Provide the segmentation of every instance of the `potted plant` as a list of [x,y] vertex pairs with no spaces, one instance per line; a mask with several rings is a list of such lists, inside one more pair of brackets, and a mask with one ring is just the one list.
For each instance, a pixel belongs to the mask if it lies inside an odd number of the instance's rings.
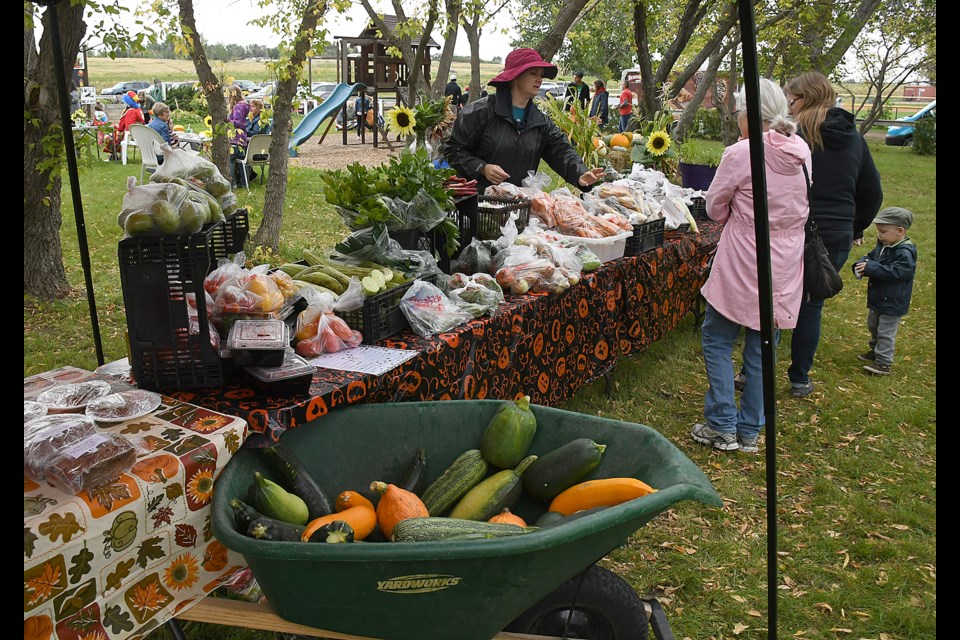
[[681,177],[681,183],[683,187],[704,191],[708,189],[712,181],[722,156],[723,148],[705,141],[694,138],[689,138],[679,144],[679,169]]

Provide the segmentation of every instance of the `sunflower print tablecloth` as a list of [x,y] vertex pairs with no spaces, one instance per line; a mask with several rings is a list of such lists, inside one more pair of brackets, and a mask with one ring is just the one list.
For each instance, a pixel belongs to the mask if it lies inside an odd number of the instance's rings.
[[425,338],[407,330],[376,343],[380,346],[417,350],[418,355],[381,376],[330,369],[317,369],[308,395],[267,395],[239,373],[228,378],[221,388],[184,390],[172,393],[183,400],[246,419],[251,431],[249,446],[261,446],[279,439],[285,430],[306,424],[341,406],[357,403],[458,399],[513,398],[529,395],[535,404],[557,406],[586,384],[612,370],[618,358],[641,352],[672,330],[695,305],[723,227],[711,221],[702,221],[700,234],[672,234],[663,246],[645,253],[608,262],[561,295],[538,294],[510,296],[492,316],[474,320],[443,333]]
[[[133,469],[111,482],[73,496],[24,477],[24,638],[72,640],[113,640],[140,638],[210,592],[245,565],[241,556],[228,550],[212,536],[210,508],[214,480],[248,435],[245,420],[163,396],[160,408],[145,417],[98,427],[133,438],[141,448]],[[130,385],[69,366],[24,379],[24,400],[31,399],[54,384],[82,381],[94,376],[110,381],[118,390]]]

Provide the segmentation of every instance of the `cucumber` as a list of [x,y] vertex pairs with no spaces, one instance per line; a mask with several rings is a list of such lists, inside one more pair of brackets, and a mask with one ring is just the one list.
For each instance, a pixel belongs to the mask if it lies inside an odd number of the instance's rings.
[[396,525],[393,531],[393,542],[420,542],[444,540],[464,536],[500,537],[524,534],[537,530],[537,527],[521,527],[516,525],[491,523],[452,518],[429,517],[425,518],[410,518],[402,521]]
[[286,490],[280,485],[266,478],[259,472],[254,473],[255,478],[250,488],[249,501],[252,507],[267,517],[293,524],[304,525],[309,521],[309,511],[307,505],[301,498]]
[[315,479],[311,477],[302,464],[289,448],[282,444],[278,443],[271,446],[260,449],[270,469],[280,480],[283,486],[293,494],[303,500],[308,510],[308,521],[327,515],[333,512],[330,501]]
[[480,449],[487,462],[502,469],[513,469],[528,452],[537,428],[536,418],[529,409],[530,397],[524,396],[518,400],[505,402],[493,416],[482,434]]
[[426,482],[428,470],[424,447],[419,447],[415,455],[414,460],[404,477],[397,486],[418,496],[421,497],[426,487]]
[[488,469],[488,464],[484,459],[479,449],[471,449],[460,454],[442,474],[431,484],[427,488],[421,497],[431,516],[441,516],[479,482],[483,479]]
[[295,278],[298,274],[304,271],[310,267],[306,265],[294,263],[286,263],[279,266],[279,270],[280,270]]
[[361,283],[364,295],[368,297],[376,295],[380,292],[382,286],[375,278],[368,276],[361,279]]
[[513,507],[520,498],[522,491],[522,477],[526,469],[538,458],[532,454],[520,462],[515,469],[503,470],[484,480],[468,491],[450,513],[450,518],[460,518],[469,520],[486,521],[493,516],[501,513],[504,509]]
[[249,537],[261,540],[278,541],[300,542],[305,527],[263,516],[252,521],[248,526],[246,533]]
[[[566,516],[559,514],[561,518],[553,518],[548,522],[540,525],[540,520],[537,521],[537,526],[545,529],[569,523],[609,508],[608,506],[602,506],[589,509],[582,510]],[[559,513],[557,512],[546,512],[549,513]]]
[[549,502],[566,489],[576,484],[599,465],[606,445],[599,444],[588,438],[578,438],[540,457],[528,468],[523,477],[523,487],[530,496],[545,502]]

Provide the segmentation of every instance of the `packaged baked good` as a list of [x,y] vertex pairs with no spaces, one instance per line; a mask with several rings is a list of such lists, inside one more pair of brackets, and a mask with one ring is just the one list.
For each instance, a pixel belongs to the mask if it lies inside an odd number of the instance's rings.
[[136,460],[136,449],[128,439],[118,434],[108,433],[93,433],[61,449],[50,459],[45,475],[47,481],[64,492],[73,494],[90,489],[109,481],[132,468]]
[[43,482],[45,478],[45,471],[51,460],[60,450],[96,433],[96,425],[93,419],[81,414],[50,414],[33,420],[24,425],[24,474],[36,482]]
[[50,413],[82,412],[90,401],[108,394],[112,391],[109,383],[101,380],[88,380],[78,383],[57,385],[43,392],[37,397],[37,401],[47,406]]
[[34,401],[24,400],[24,424],[34,419],[47,415],[48,411],[46,405]]

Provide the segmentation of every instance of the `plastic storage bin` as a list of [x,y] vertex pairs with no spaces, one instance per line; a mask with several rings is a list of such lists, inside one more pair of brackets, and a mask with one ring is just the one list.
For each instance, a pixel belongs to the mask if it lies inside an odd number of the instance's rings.
[[511,213],[516,212],[519,216],[515,224],[518,232],[522,232],[528,223],[530,214],[530,200],[523,198],[510,198],[491,196],[479,196],[475,222],[472,226],[473,230],[473,237],[477,237],[483,240],[497,240],[501,235],[501,227],[507,223]]
[[623,257],[626,246],[627,239],[633,235],[633,231],[626,231],[618,235],[602,238],[588,238],[555,234],[561,240],[567,242],[578,242],[587,246],[602,262],[606,262]]
[[[414,281],[399,285],[379,294],[366,298],[363,306],[353,311],[337,313],[348,325],[352,329],[359,331],[363,337],[362,342],[367,345],[391,336],[409,327],[409,323],[400,306],[400,302],[403,296],[412,285]],[[436,276],[431,275],[420,278],[435,284]]]
[[[599,466],[588,478],[634,476],[658,489],[656,493],[609,508],[567,524],[507,538],[462,541],[329,544],[264,541],[238,534],[229,500],[244,500],[255,470],[274,480],[258,450],[244,447],[235,454],[218,479],[212,505],[213,534],[225,547],[242,554],[276,613],[286,620],[340,633],[395,640],[487,640],[554,589],[626,541],[639,528],[676,503],[690,499],[718,507],[723,504],[705,475],[675,446],[651,427],[534,405],[538,428],[529,452],[541,456],[579,437],[589,437],[607,446]],[[330,497],[346,489],[361,490],[374,480],[397,483],[422,445],[429,454],[428,483],[434,481],[461,452],[478,446],[484,429],[502,402],[493,400],[358,404],[327,413],[320,422],[287,431],[282,439]],[[544,513],[548,505],[524,496],[512,511],[531,523]]]
[[[156,391],[220,386],[223,380],[216,335],[212,339],[210,332],[216,333],[208,321],[203,280],[215,265],[213,258],[213,236],[220,233],[218,221],[210,228],[195,234],[175,236],[150,236],[126,238],[118,243],[118,252],[121,284],[126,315],[131,369],[139,387]],[[195,297],[197,316],[192,332],[189,311],[190,297]]]
[[289,347],[290,339],[288,325],[281,319],[271,319],[267,320],[237,320],[231,325],[226,345],[231,351],[235,366],[276,367],[283,365],[285,349]]
[[627,238],[624,254],[626,256],[635,256],[663,245],[664,237],[664,233],[665,219],[662,218],[638,225],[634,225],[634,230],[632,235]]

